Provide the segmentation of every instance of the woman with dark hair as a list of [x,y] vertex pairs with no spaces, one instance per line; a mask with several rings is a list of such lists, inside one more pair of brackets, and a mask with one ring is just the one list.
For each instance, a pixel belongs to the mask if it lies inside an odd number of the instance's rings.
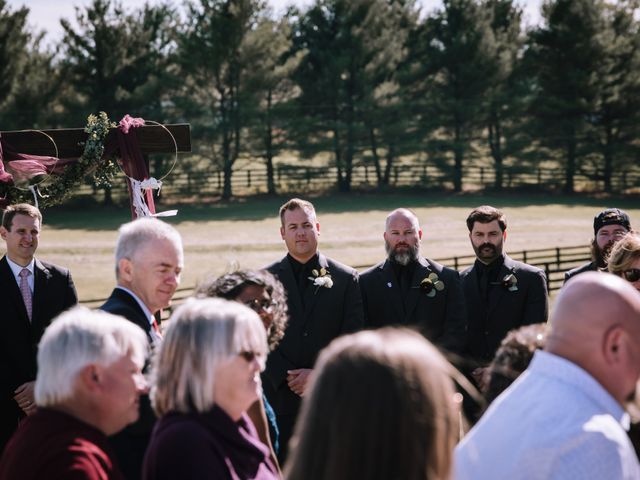
[[302,408],[290,446],[292,452],[285,473],[287,480],[351,480],[355,479],[380,480],[398,479],[407,480],[447,479],[451,477],[453,449],[460,436],[460,404],[463,397],[455,391],[452,375],[456,372],[434,346],[418,333],[402,329],[385,328],[374,331],[364,331],[336,339],[320,354],[308,394],[304,398]]
[[[288,311],[285,291],[281,283],[269,272],[262,270],[237,270],[216,278],[211,278],[199,284],[196,293],[196,297],[219,297],[242,303],[256,312],[260,317],[266,330],[270,350],[274,349],[282,338],[288,321]],[[251,419],[256,427],[259,437],[272,451],[272,460],[277,465],[276,455],[279,449],[278,438],[279,434],[274,412],[263,393],[261,400],[256,401],[248,410],[247,414]]]
[[611,251],[608,261],[608,271],[623,278],[632,283],[637,290],[640,290],[640,236],[635,232],[629,232],[620,240],[616,243]]

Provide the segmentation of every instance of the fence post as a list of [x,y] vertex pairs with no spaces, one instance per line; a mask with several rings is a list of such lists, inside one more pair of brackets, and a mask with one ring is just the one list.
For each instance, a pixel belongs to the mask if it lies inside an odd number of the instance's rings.
[[544,269],[546,278],[547,288],[547,294],[549,294],[551,290],[550,279],[550,270],[549,265],[550,264],[546,263],[544,265],[545,268]]
[[366,165],[364,165],[365,171],[365,182],[368,186],[369,181],[368,174],[368,166]]
[[251,172],[249,169],[247,172],[247,187],[251,187]]
[[453,258],[454,262],[454,270],[458,270],[459,265],[458,258],[459,257],[455,257]]
[[220,189],[222,185],[221,180],[221,172],[219,169],[217,172],[217,183],[218,189]]
[[523,252],[523,263],[527,263],[527,252],[525,249]]
[[484,187],[485,184],[484,179],[484,167],[480,167],[480,182],[483,187]]
[[561,251],[559,247],[556,247],[556,265],[558,269],[560,268],[561,258]]

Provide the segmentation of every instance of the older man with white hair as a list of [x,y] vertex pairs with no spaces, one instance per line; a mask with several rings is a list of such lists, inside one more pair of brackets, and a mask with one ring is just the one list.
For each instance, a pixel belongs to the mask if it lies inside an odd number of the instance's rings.
[[[99,309],[115,314],[120,315],[144,329],[153,347],[161,340],[161,332],[155,315],[163,308],[168,307],[180,281],[180,277],[183,266],[183,250],[181,236],[174,227],[158,219],[147,217],[143,217],[120,226],[115,252],[115,268],[117,284],[110,297]],[[143,459],[156,418],[151,408],[148,395],[143,395],[140,401],[140,419],[109,440],[115,450],[119,465],[127,479],[133,480],[141,478]]]
[[38,406],[37,412],[27,418],[11,439],[0,462],[0,479],[32,480],[47,478],[104,479],[123,479],[106,438],[138,419],[138,398],[147,388],[141,371],[147,354],[148,343],[143,330],[124,319],[107,313],[91,311],[80,306],[60,315],[46,331],[39,346],[38,359],[38,372],[35,387],[35,396]]
[[562,289],[557,299],[551,320],[551,330],[544,350],[536,353],[527,371],[495,401],[479,422],[456,448],[455,475],[456,479],[613,479],[636,480],[640,478],[638,459],[625,431],[629,426],[629,418],[624,409],[626,403],[635,397],[640,373],[640,295],[628,282],[610,274],[588,271],[575,278]]

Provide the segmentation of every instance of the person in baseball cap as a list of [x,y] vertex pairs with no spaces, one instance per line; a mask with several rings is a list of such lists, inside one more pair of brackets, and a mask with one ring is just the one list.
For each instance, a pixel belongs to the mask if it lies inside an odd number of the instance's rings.
[[607,266],[607,258],[614,244],[622,238],[627,233],[631,230],[630,219],[627,213],[617,208],[608,208],[596,215],[593,222],[594,233],[594,237],[591,243],[591,251],[592,261],[566,272],[564,280],[565,283],[574,276],[587,271],[605,270]]

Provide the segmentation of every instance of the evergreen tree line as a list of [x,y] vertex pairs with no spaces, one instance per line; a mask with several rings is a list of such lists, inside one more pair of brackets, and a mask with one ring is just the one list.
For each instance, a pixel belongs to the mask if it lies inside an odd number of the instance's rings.
[[191,0],[179,8],[171,2],[130,10],[115,0],[94,0],[88,7],[76,8],[77,29],[67,19],[60,20],[65,34],[55,46],[43,46],[43,34],[27,26],[27,8],[13,9],[0,0],[0,130],[81,125],[88,114],[103,110],[116,120],[126,113],[158,121],[192,123],[195,156],[180,161],[185,171],[213,164],[224,172],[223,197],[230,198],[234,165],[240,160],[266,164],[269,192],[276,192],[274,159],[284,153],[305,159],[328,155],[337,172],[337,185],[342,192],[350,190],[353,168],[364,163],[374,168],[379,186],[388,185],[394,167],[415,158],[450,169],[455,190],[462,190],[464,168],[480,159],[495,170],[495,189],[503,187],[506,168],[533,169],[543,164],[556,166],[564,171],[564,192],[574,192],[577,174],[596,171],[606,190],[611,192],[613,172],[633,166],[638,160],[640,100],[640,37],[637,0],[548,0],[542,5],[542,24],[525,29],[522,8],[511,0],[445,0],[441,9],[422,15],[415,0],[319,0],[305,9],[290,8],[279,18],[260,0]]

